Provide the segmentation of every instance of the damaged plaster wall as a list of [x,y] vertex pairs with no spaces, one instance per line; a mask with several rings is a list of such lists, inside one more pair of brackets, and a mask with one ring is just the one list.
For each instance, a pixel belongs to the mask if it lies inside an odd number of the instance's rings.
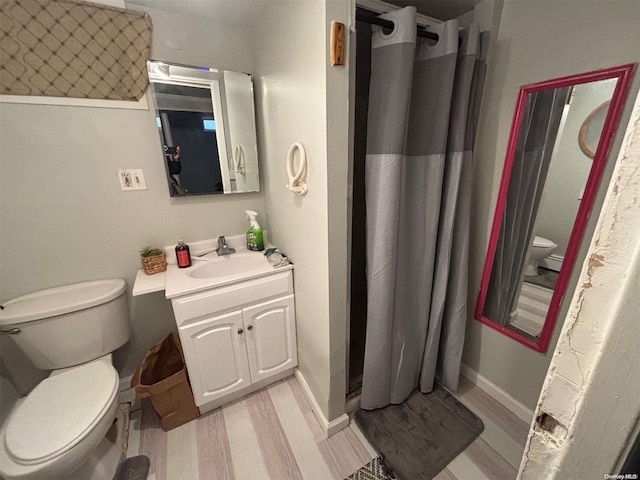
[[518,478],[523,479],[574,478],[603,478],[607,474],[614,474],[619,455],[627,442],[640,413],[640,330],[638,323],[640,311],[640,97],[638,95],[596,229],[573,299],[538,402],[535,417],[523,457]]

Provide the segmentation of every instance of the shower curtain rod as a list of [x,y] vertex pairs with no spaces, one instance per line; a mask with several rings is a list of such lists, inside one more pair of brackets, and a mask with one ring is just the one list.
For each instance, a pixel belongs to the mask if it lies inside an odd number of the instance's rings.
[[[395,25],[392,21],[386,20],[379,17],[380,14],[361,7],[356,7],[356,20],[380,26],[393,30]],[[435,33],[433,33],[426,30],[421,25],[417,25],[417,36],[426,38],[437,41],[440,37]]]

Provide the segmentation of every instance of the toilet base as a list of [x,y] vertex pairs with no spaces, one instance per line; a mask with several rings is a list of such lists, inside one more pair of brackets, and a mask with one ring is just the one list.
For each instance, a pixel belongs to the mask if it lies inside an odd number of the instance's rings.
[[525,270],[524,275],[527,277],[538,276],[538,260],[532,259],[530,259],[525,268]]
[[90,480],[103,480],[109,478],[113,478],[119,464],[126,456],[126,440],[128,432],[128,421],[129,413],[128,405],[120,405],[117,412],[115,421],[101,442],[88,458],[78,469],[73,472],[74,477]]

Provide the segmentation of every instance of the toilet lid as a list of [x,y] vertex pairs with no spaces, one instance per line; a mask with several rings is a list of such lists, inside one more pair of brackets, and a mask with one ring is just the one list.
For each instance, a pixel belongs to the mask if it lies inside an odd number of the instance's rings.
[[555,247],[556,245],[554,242],[543,237],[535,236],[533,242],[533,246],[538,247],[545,247],[543,248],[551,247]]
[[118,374],[112,366],[104,362],[92,362],[60,374],[49,377],[39,384],[20,405],[10,419],[6,430],[5,443],[7,451],[17,463],[28,465],[44,462],[56,457],[70,449],[82,440],[100,420],[111,404],[118,390]]

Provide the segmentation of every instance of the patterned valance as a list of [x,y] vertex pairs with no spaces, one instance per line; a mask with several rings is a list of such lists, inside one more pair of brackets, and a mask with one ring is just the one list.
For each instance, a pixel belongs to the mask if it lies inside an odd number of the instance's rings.
[[151,18],[145,13],[99,5],[77,0],[0,0],[0,94],[11,95],[29,95],[121,100],[138,100],[144,93],[148,84],[146,63],[149,57],[151,41]]

